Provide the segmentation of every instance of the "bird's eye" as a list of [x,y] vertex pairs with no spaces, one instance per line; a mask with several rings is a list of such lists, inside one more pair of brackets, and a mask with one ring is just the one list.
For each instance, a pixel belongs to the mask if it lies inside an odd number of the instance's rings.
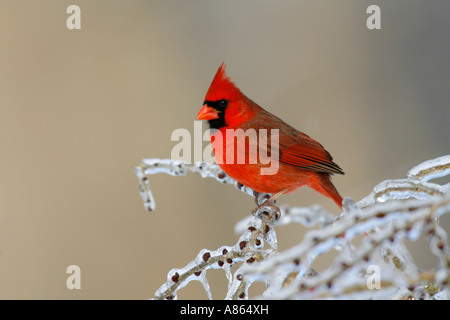
[[219,101],[219,107],[223,108],[227,107],[228,103],[229,102],[225,99],[223,99]]

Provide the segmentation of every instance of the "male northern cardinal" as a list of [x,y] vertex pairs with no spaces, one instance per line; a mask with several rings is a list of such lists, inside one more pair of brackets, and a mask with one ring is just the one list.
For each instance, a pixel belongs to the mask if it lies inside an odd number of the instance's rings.
[[[200,120],[207,120],[211,129],[211,140],[216,160],[223,171],[242,184],[260,193],[267,193],[272,194],[271,201],[284,193],[289,193],[302,186],[307,186],[332,199],[342,209],[342,198],[332,183],[330,177],[333,173],[344,174],[341,168],[332,161],[332,157],[319,143],[308,136],[292,127],[277,117],[262,108],[243,94],[234,84],[226,74],[224,62],[221,64],[206,94],[203,106],[196,117]],[[253,129],[257,136],[263,133],[270,133],[274,129],[278,129],[278,146],[275,150],[278,155],[276,158],[278,170],[273,174],[261,174],[261,169],[267,166],[268,157],[267,152],[271,147],[272,140],[267,136],[268,145],[262,145],[259,139],[247,139],[244,147],[236,147],[237,141],[233,135],[226,134],[238,129],[247,130]],[[253,162],[247,162],[252,152],[251,150],[256,150],[260,156],[260,160]],[[233,152],[233,161],[225,161],[227,153]],[[240,153],[244,153],[245,159],[244,163],[236,160]]]

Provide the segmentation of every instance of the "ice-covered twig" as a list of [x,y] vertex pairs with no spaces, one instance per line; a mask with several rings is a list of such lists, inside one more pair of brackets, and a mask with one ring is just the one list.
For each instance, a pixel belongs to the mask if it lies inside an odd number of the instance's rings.
[[[344,210],[336,219],[317,204],[305,209],[282,205],[279,210],[269,206],[258,211],[256,215],[244,219],[236,225],[235,231],[242,236],[234,246],[225,246],[213,251],[201,250],[197,257],[183,268],[170,270],[167,281],[156,293],[156,299],[166,299],[177,298],[177,291],[193,280],[198,280],[203,284],[208,298],[213,298],[206,276],[206,269],[223,269],[229,281],[227,299],[247,299],[249,287],[255,282],[263,282],[267,286],[262,298],[277,299],[330,298],[387,299],[448,299],[450,295],[450,251],[446,231],[439,223],[441,216],[450,213],[450,183],[442,185],[429,181],[450,174],[450,155],[424,162],[409,171],[406,179],[390,180],[379,183],[368,196],[356,203],[349,198],[344,199]],[[192,165],[169,160],[154,159],[144,161],[136,170],[141,186],[141,194],[147,209],[154,210],[154,201],[149,187],[147,175],[162,172],[174,175],[185,175],[189,171],[198,173],[205,177],[212,177],[219,181],[231,184],[250,195],[256,195],[253,191],[244,187],[224,174],[218,166],[201,163]],[[282,252],[278,251],[275,227],[293,223],[311,229],[300,243]],[[418,267],[405,241],[413,243],[420,238],[427,238],[430,252],[437,258],[434,267],[425,270]],[[337,253],[328,266],[319,270],[314,266],[319,256]],[[241,263],[233,275],[231,266]],[[266,195],[257,195],[260,204]],[[269,244],[269,248],[264,249],[264,243]]]
[[199,174],[204,178],[206,177],[213,178],[218,181],[225,184],[230,184],[234,186],[239,190],[254,197],[255,192],[251,189],[234,180],[224,173],[218,165],[202,162],[198,162],[194,164],[190,164],[180,160],[162,159],[144,159],[140,165],[135,168],[135,172],[139,180],[139,188],[140,194],[143,200],[145,209],[149,211],[155,211],[155,202],[150,187],[147,175],[151,175],[159,173],[164,173],[175,176],[184,176],[191,172]]
[[[205,249],[201,250],[195,259],[189,263],[183,268],[170,270],[167,277],[167,282],[158,289],[155,294],[156,299],[176,299],[178,290],[187,285],[190,281],[195,280],[200,281],[203,285],[208,298],[212,300],[212,294],[206,278],[206,271],[209,269],[216,269],[223,268],[229,281],[229,293],[232,298],[246,299],[249,285],[237,271],[234,279],[231,273],[230,268],[237,263],[242,262],[249,264],[262,260],[271,254],[277,251],[277,247],[275,235],[273,228],[277,218],[276,212],[266,211],[261,211],[250,222],[246,231],[243,232],[237,243],[233,246],[224,246],[212,251]],[[270,245],[271,249],[263,249],[263,242],[265,241]]]
[[407,174],[407,178],[410,179],[419,181],[426,182],[432,179],[439,178],[450,174],[450,155],[443,156],[433,159],[426,161],[415,167],[410,170]]
[[[404,239],[415,241],[423,234],[429,239],[431,251],[438,257],[438,269],[426,273],[431,280],[426,284],[441,289],[446,289],[449,281],[449,271],[450,255],[445,231],[436,224],[436,216],[450,212],[450,193],[444,197],[420,201],[413,199],[405,201],[394,201],[347,213],[346,217],[337,223],[318,230],[313,230],[306,234],[302,242],[292,248],[267,259],[263,263],[252,266],[247,266],[241,271],[244,277],[262,279],[270,286],[263,297],[277,299],[296,298],[341,298],[345,295],[366,292],[361,297],[370,297],[368,293],[377,294],[379,298],[389,298],[397,288],[403,288],[412,294],[413,289],[425,285],[422,281],[424,272],[417,268],[410,254],[404,245]],[[304,277],[318,257],[337,249],[340,253],[328,268],[312,277]],[[369,266],[377,266],[380,270],[380,287],[374,292],[367,284]],[[356,236],[360,236],[365,232],[370,232],[369,236],[362,238],[357,248],[351,242]]]
[[407,179],[389,180],[383,181],[374,188],[373,192],[357,203],[360,207],[369,206],[378,202],[383,202],[390,199],[407,199],[411,198],[420,199],[425,199],[432,195],[442,195],[450,191],[450,183],[443,185],[427,182],[430,180],[446,176],[446,175],[450,174],[450,155],[446,155],[438,158],[426,161],[412,168],[407,174]]

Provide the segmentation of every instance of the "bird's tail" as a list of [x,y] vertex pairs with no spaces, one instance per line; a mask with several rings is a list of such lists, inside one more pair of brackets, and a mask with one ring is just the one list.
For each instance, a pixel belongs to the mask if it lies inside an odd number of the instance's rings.
[[341,195],[340,195],[331,181],[330,173],[317,173],[311,178],[309,186],[313,189],[325,196],[331,198],[342,210],[342,203],[343,199]]

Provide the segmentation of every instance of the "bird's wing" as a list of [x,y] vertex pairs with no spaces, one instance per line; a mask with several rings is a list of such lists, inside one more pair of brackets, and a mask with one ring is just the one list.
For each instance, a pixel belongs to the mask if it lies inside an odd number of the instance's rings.
[[330,154],[324,149],[322,145],[305,134],[292,128],[296,134],[285,132],[281,132],[279,138],[279,148],[280,152],[279,157],[280,162],[296,166],[305,169],[318,172],[345,174],[337,164],[333,162]]
[[[268,155],[278,151],[278,158],[281,163],[292,165],[300,168],[317,172],[324,172],[332,174],[344,174],[343,170],[334,162],[330,154],[326,151],[322,145],[307,135],[299,131],[287,124],[282,120],[263,109],[258,106],[258,112],[259,116],[246,123],[244,129],[253,128],[257,130],[259,138],[261,134],[261,129],[267,129],[267,143],[258,142],[258,153],[260,158],[262,154]],[[274,134],[272,129],[278,129],[278,148],[272,145],[272,140],[271,135]]]

